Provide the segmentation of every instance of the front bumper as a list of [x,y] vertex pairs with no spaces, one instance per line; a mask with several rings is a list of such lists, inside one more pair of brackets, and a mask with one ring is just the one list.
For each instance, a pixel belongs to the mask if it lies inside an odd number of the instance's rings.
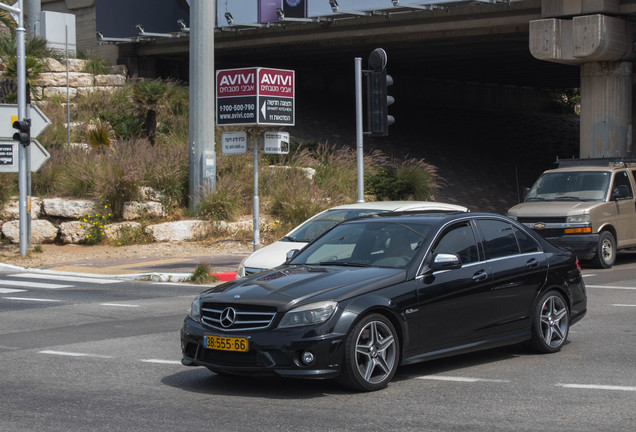
[[582,234],[580,235],[563,235],[555,237],[544,237],[549,241],[554,244],[561,247],[572,250],[580,260],[590,260],[596,255],[598,247],[599,234]]
[[[307,327],[284,329],[276,329],[249,333],[233,332],[229,334],[206,328],[188,317],[184,322],[181,332],[182,364],[190,366],[204,366],[215,372],[254,375],[275,375],[299,378],[333,378],[339,374],[343,356],[345,334],[330,333],[323,334],[315,328],[309,331]],[[209,349],[203,347],[203,335],[215,335],[237,337],[247,337],[249,341],[249,352],[234,352]],[[311,351],[315,359],[310,365],[302,363],[301,356],[306,351]]]

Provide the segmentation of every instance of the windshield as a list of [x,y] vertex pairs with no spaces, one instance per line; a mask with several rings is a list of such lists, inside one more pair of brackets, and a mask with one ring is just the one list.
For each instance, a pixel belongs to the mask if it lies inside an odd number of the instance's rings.
[[309,242],[315,239],[334,226],[343,221],[357,217],[373,214],[383,213],[388,210],[368,209],[342,209],[340,210],[329,210],[313,217],[288,234],[288,235],[281,239],[282,241],[301,242]]
[[525,201],[601,201],[605,199],[610,181],[611,173],[602,171],[593,172],[587,171],[575,172],[570,171],[566,172],[557,172],[545,173],[538,179],[529,192]]
[[343,224],[336,227],[300,252],[290,263],[294,265],[338,265],[362,267],[371,266],[399,268],[406,267],[416,255],[430,229],[429,225],[420,224],[390,223],[374,220],[361,223]]

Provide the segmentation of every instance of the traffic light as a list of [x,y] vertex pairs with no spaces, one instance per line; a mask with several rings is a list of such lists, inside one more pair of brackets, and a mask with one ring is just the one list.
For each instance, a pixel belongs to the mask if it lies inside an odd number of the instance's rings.
[[29,119],[25,120],[20,120],[14,121],[12,127],[20,132],[13,133],[13,140],[18,141],[24,146],[28,146],[31,140],[30,137],[30,120]]
[[371,69],[367,74],[367,119],[368,131],[371,135],[384,136],[388,136],[388,126],[395,122],[394,117],[388,114],[388,106],[394,103],[395,99],[391,96],[387,94],[387,87],[393,84],[393,79],[386,71],[387,56],[383,49],[379,48],[371,53],[369,57],[369,65]]

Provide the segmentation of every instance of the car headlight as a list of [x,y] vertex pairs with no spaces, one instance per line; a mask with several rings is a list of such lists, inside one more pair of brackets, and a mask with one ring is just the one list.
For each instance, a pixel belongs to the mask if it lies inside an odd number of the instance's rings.
[[567,223],[589,223],[591,220],[591,216],[588,214],[582,214],[580,215],[572,215],[567,217],[566,222]]
[[331,301],[325,301],[301,306],[291,310],[286,313],[278,326],[280,328],[284,328],[310,325],[323,323],[329,319],[337,308],[337,302]]
[[193,320],[199,322],[200,322],[201,318],[201,301],[200,297],[197,297],[192,303],[190,308],[188,312],[188,316]]
[[246,256],[240,263],[237,272],[236,280],[237,279],[244,277],[245,277],[246,274],[245,269],[245,262],[247,258]]

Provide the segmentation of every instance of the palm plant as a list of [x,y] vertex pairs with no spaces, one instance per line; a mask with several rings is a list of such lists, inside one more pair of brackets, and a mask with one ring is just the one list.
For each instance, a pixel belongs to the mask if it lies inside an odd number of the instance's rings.
[[141,112],[145,111],[145,117],[144,124],[147,138],[154,147],[157,128],[157,111],[165,101],[167,93],[168,87],[164,81],[158,80],[143,80],[136,82],[133,86],[133,100]]

